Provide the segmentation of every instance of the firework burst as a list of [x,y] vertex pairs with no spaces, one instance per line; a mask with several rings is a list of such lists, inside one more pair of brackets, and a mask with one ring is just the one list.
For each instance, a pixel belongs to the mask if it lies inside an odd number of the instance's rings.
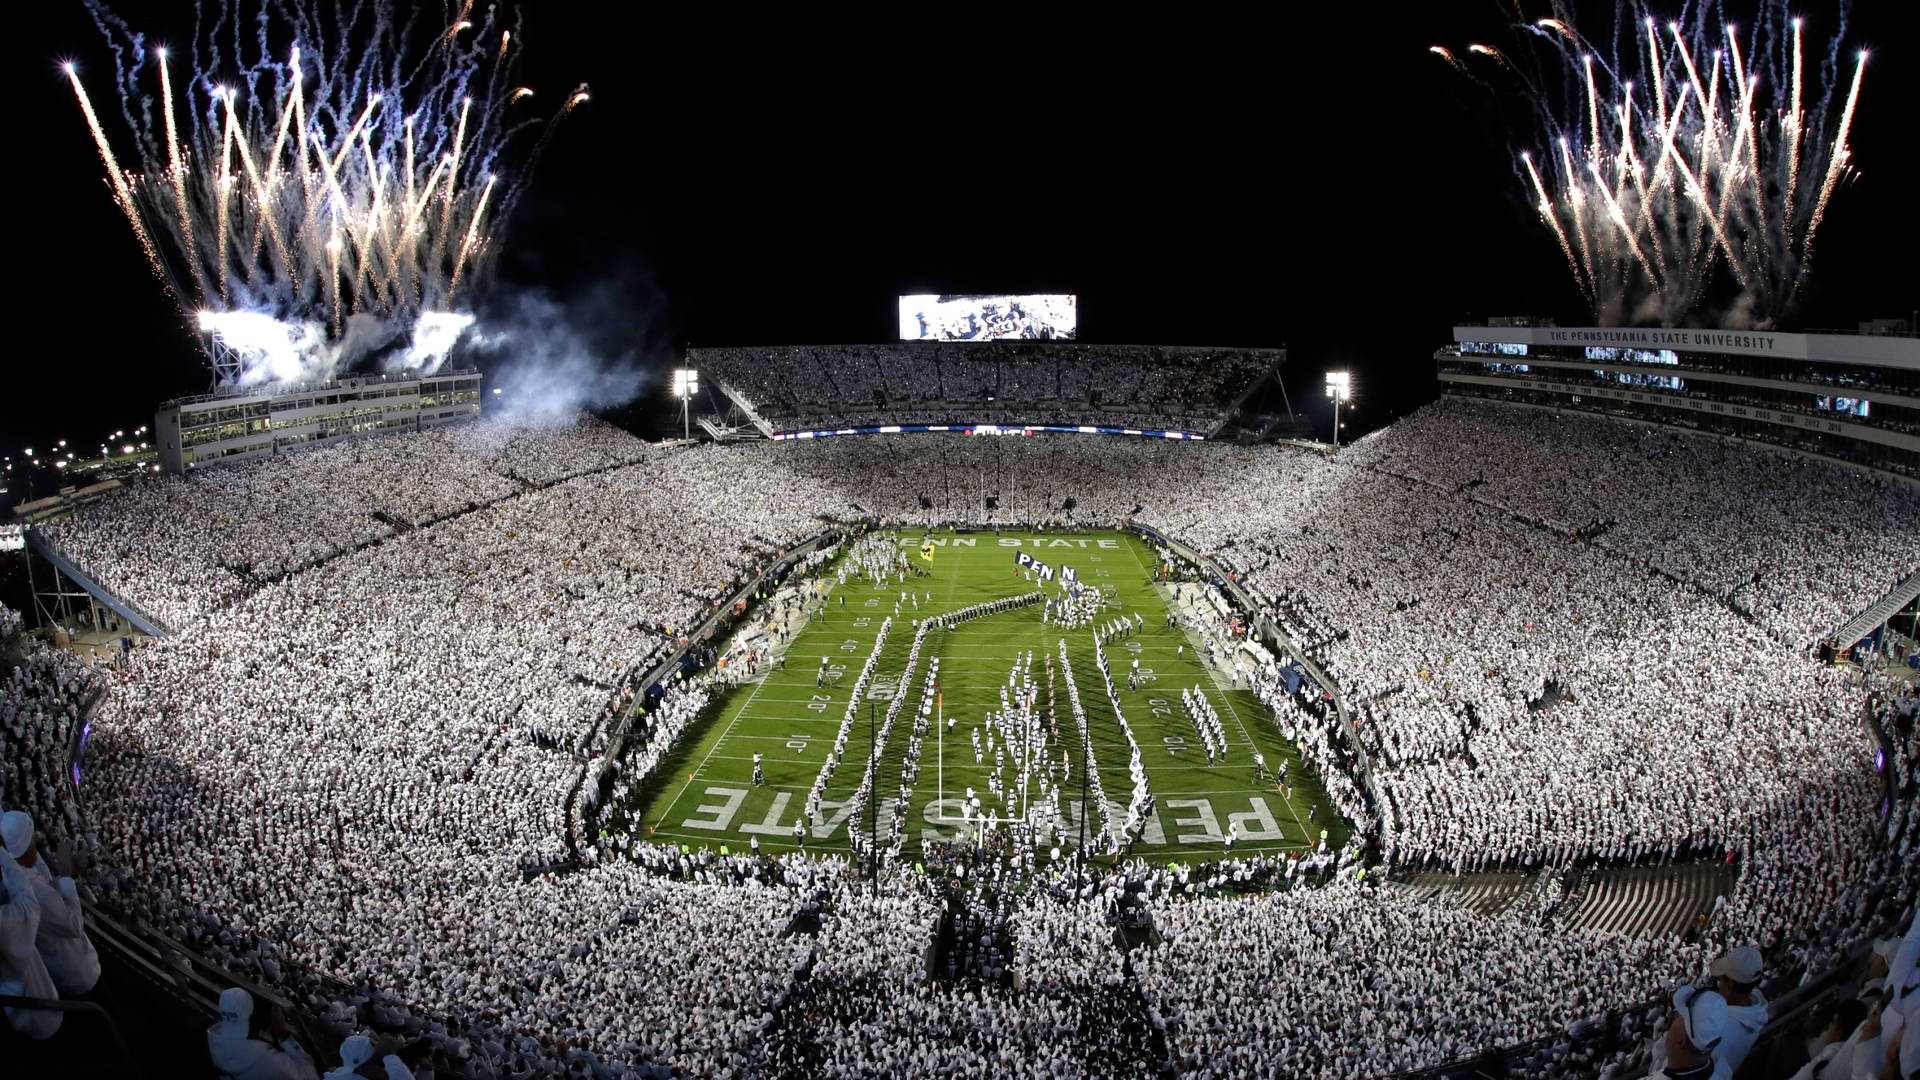
[[[372,350],[412,338],[398,361],[431,370],[452,346],[445,329],[486,284],[506,218],[559,120],[587,97],[584,85],[571,93],[558,113],[543,119],[519,103],[533,93],[512,80],[520,39],[496,7],[475,13],[471,0],[433,20],[416,12],[400,17],[386,0],[338,6],[314,0],[281,0],[248,13],[234,0],[196,14],[196,31],[188,49],[158,47],[96,0],[87,6],[114,52],[114,86],[137,166],[124,168],[76,69],[66,73],[105,167],[109,194],[129,223],[150,266],[195,326],[208,332],[217,379],[238,385],[328,378]],[[512,170],[504,156],[517,141],[532,145]],[[257,333],[259,317],[281,324],[285,332]],[[423,353],[423,335],[447,347]],[[262,351],[261,339],[290,344]]]
[[[1750,25],[1731,24],[1717,2],[1684,3],[1676,16],[1661,19],[1637,0],[1624,4],[1599,40],[1585,36],[1561,0],[1554,0],[1550,14],[1517,27],[1518,46],[1502,51],[1474,44],[1465,58],[1483,60],[1520,87],[1530,106],[1543,154],[1520,152],[1517,170],[1543,223],[1552,231],[1581,292],[1601,323],[1681,323],[1699,318],[1717,283],[1730,278],[1739,295],[1717,318],[1729,324],[1772,325],[1793,308],[1810,267],[1815,241],[1833,193],[1854,174],[1848,139],[1866,65],[1867,52],[1842,56],[1843,14],[1817,57],[1805,54],[1806,23],[1777,0],[1764,0]],[[1834,108],[1844,80],[1844,104]]]

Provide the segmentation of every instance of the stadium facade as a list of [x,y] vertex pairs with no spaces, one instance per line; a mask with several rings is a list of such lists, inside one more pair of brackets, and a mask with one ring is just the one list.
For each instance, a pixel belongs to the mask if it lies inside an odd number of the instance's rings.
[[154,424],[161,465],[167,473],[177,474],[206,463],[248,461],[290,449],[380,432],[414,431],[479,417],[483,377],[474,369],[460,369],[423,376],[417,372],[353,376],[300,389],[206,395],[165,401],[157,410]]
[[1544,408],[1592,412],[1642,423],[1721,435],[1854,466],[1864,466],[1920,484],[1920,339],[1908,334],[1797,333],[1670,328],[1560,327],[1514,319],[1454,327],[1452,344],[1435,352],[1443,392]]

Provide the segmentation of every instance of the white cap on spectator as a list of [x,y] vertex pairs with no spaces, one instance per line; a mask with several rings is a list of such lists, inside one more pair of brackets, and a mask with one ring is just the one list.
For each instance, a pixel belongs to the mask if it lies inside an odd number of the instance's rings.
[[351,1070],[372,1059],[374,1052],[374,1047],[370,1039],[363,1035],[354,1035],[343,1041],[339,1051],[344,1069]]
[[1747,985],[1758,983],[1763,969],[1763,960],[1758,950],[1751,947],[1742,946],[1728,949],[1714,960],[1709,970],[1712,975],[1726,977],[1738,984]]
[[1690,985],[1676,989],[1672,1001],[1692,1044],[1703,1051],[1710,1051],[1721,1041],[1727,1013],[1726,1000],[1714,991],[1697,992],[1697,988]]
[[219,1000],[219,1004],[222,1022],[228,1024],[244,1024],[249,1020],[254,1008],[254,1002],[251,994],[243,988],[234,987],[223,991]]
[[17,859],[23,856],[32,845],[35,831],[32,817],[23,811],[13,810],[0,815],[0,843],[4,845],[9,854]]

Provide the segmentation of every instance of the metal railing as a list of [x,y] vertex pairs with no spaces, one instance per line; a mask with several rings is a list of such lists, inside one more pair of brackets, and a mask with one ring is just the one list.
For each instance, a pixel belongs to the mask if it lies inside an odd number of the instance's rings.
[[[97,1018],[104,1027],[120,1061],[124,1072],[129,1075],[140,1075],[135,1058],[112,1018],[101,1006],[93,1002],[42,998],[0,994],[0,1007],[30,1011],[85,1015]],[[85,1066],[86,1062],[75,1062],[68,1060],[67,1065],[70,1072],[74,1066]]]

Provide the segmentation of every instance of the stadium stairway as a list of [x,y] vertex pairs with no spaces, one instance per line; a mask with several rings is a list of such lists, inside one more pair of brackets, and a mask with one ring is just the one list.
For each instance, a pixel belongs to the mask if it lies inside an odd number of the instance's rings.
[[702,372],[712,386],[717,386],[722,392],[740,411],[747,419],[750,425],[764,437],[771,437],[774,429],[755,409],[747,398],[710,372]]
[[1900,582],[1866,609],[1851,618],[1828,638],[1827,644],[1837,652],[1849,649],[1920,597],[1920,571],[1916,571]]
[[1689,931],[1702,916],[1711,912],[1718,898],[1731,892],[1737,876],[1735,868],[1716,861],[1669,866],[1605,869],[1592,872],[1562,919],[1561,926],[1571,930],[1610,932],[1639,936],[1675,936]]
[[1535,884],[1535,874],[1528,872],[1499,872],[1471,873],[1458,876],[1444,872],[1420,872],[1404,883],[1394,882],[1387,886],[1421,899],[1432,901],[1444,900],[1466,908],[1486,917],[1496,917],[1504,913]]
[[1208,429],[1205,433],[1206,438],[1211,439],[1217,438],[1228,422],[1238,415],[1247,403],[1270,379],[1279,382],[1278,364],[1269,364],[1242,392]]
[[[1718,898],[1731,892],[1738,876],[1735,868],[1715,861],[1673,866],[1610,868],[1587,871],[1577,889],[1562,902],[1556,923],[1564,930],[1616,933],[1634,936],[1667,937],[1684,934],[1712,911]],[[1486,917],[1497,917],[1513,909],[1517,902],[1536,891],[1540,875],[1527,872],[1448,873],[1418,872],[1403,882],[1386,882],[1383,886],[1424,901],[1455,903]]]
[[714,441],[718,443],[764,440],[764,436],[759,429],[750,425],[742,426],[727,426],[720,417],[702,416],[695,419],[694,425],[702,430]]

